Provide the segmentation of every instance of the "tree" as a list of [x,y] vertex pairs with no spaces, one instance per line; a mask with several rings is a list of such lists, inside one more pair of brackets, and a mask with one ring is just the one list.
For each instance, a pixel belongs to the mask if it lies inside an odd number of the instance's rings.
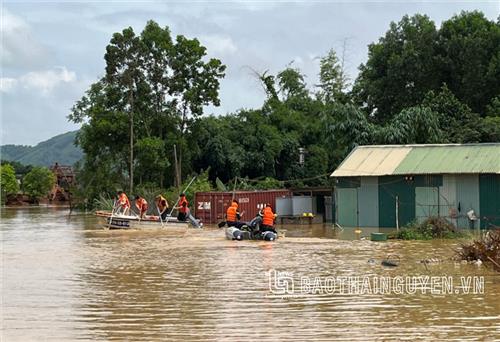
[[496,143],[500,142],[500,116],[489,116],[481,119],[479,130],[481,134],[481,142],[492,142]]
[[326,102],[332,102],[339,101],[343,103],[346,102],[346,92],[348,85],[348,78],[344,70],[342,65],[336,55],[335,50],[332,49],[328,51],[327,55],[320,59],[320,69],[319,76],[320,82],[318,86],[320,90],[318,93],[319,98]]
[[364,113],[359,108],[352,104],[333,104],[326,108],[322,118],[323,124],[328,143],[332,146],[336,146],[342,150],[341,154],[345,155],[349,151],[357,145],[368,145],[375,142],[375,134],[377,127],[368,121]]
[[443,133],[440,140],[441,143],[451,142],[452,143],[471,143],[480,141],[480,133],[478,129],[481,119],[479,115],[473,112],[469,107],[458,100],[445,84],[439,91],[429,91],[426,95],[422,103],[423,106],[438,114],[439,127]]
[[139,96],[138,92],[144,82],[144,73],[142,72],[143,52],[142,46],[140,38],[135,36],[134,30],[130,27],[119,33],[115,33],[106,49],[106,53],[104,57],[106,62],[106,74],[105,78],[107,86],[112,89],[117,98],[115,105],[118,110],[127,113],[129,120],[129,168],[129,180],[130,192],[133,191],[134,178],[133,174],[134,166],[134,118],[136,110],[136,100]]
[[487,116],[491,116],[500,117],[500,95],[499,95],[492,99],[491,103],[487,106],[486,110],[486,114]]
[[5,202],[7,195],[12,194],[16,194],[19,190],[19,186],[15,174],[14,168],[9,164],[0,164],[1,182],[1,199],[2,203],[6,203]]
[[33,169],[24,177],[23,182],[23,189],[32,199],[36,200],[40,197],[47,195],[53,186],[56,180],[54,173],[48,169],[44,167],[33,167]]
[[[92,196],[96,195],[94,191],[110,191],[103,188],[113,184],[122,189],[125,181],[129,182],[129,190],[133,189],[134,182],[141,181],[147,173],[152,177],[158,177],[158,182],[162,183],[163,176],[168,171],[174,171],[167,159],[176,144],[181,168],[187,172],[191,171],[189,144],[186,138],[193,120],[203,114],[203,107],[211,104],[219,106],[219,81],[224,75],[225,66],[217,59],[207,59],[206,50],[197,39],[189,39],[180,35],[173,41],[168,27],[162,28],[155,22],[149,21],[140,35],[136,36],[132,28],[128,28],[119,33],[115,33],[106,49],[106,76],[91,86],[84,96],[76,103],[68,117],[72,122],[84,124],[76,140],[86,154],[81,169],[82,173],[94,173],[97,169],[105,175],[81,175],[82,186],[87,188],[85,181],[93,182]],[[185,169],[182,165],[183,157],[188,161]],[[142,168],[134,176],[134,169],[138,167]],[[108,181],[103,178],[109,176],[114,178]],[[127,178],[122,170],[128,170]],[[141,152],[140,156],[133,152]]]
[[165,153],[165,142],[157,137],[146,137],[136,141],[135,147],[137,159],[138,175],[140,178],[140,185],[145,181],[156,183],[159,183],[160,187],[163,187],[164,172],[169,165],[170,164]]
[[376,134],[379,136],[378,140],[390,144],[414,144],[437,143],[442,142],[444,134],[439,125],[439,115],[427,107],[419,106],[415,106],[403,110],[391,120],[390,124],[385,127],[381,127]]
[[395,115],[403,109],[419,104],[427,92],[440,86],[439,77],[439,66],[436,60],[436,52],[437,32],[434,22],[426,16],[417,14],[411,17],[405,15],[398,24],[391,21],[390,28],[378,42],[370,44],[367,63],[360,66],[360,71],[353,88],[353,92],[359,104],[364,106],[373,119],[379,123],[387,123]]
[[473,111],[485,116],[486,107],[500,92],[500,38],[500,22],[489,21],[480,11],[466,12],[464,11],[448,20],[444,21],[438,35],[438,49],[439,63],[442,77],[440,81],[447,84],[449,88],[457,97],[460,101],[468,105]]
[[280,93],[281,92],[285,101],[290,99],[294,97],[303,98],[307,96],[308,94],[304,78],[305,76],[301,73],[299,69],[293,68],[289,66],[282,71],[277,74],[277,78],[280,89]]

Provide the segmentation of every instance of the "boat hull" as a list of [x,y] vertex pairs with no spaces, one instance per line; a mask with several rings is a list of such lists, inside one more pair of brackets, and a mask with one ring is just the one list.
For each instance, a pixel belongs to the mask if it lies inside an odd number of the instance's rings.
[[109,212],[97,212],[96,215],[101,218],[104,229],[120,229],[141,230],[160,229],[164,229],[181,233],[187,231],[188,227],[188,223],[186,222],[179,221],[175,218],[171,218],[167,221],[161,222],[157,219],[153,219],[149,218],[145,219],[140,219],[134,216],[117,215],[113,215]]

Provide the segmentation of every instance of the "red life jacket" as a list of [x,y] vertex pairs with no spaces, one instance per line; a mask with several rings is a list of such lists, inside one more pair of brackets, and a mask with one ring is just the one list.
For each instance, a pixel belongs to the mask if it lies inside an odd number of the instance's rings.
[[263,217],[262,224],[268,226],[273,226],[274,222],[275,216],[270,207],[265,207],[263,210]]

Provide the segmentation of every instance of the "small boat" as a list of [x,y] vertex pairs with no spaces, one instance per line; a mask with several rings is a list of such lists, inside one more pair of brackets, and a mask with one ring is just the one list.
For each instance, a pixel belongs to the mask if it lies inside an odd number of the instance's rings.
[[239,229],[232,226],[225,228],[225,233],[226,239],[231,240],[239,240],[237,241],[246,240],[258,240],[273,241],[277,240],[278,236],[276,233],[269,231],[262,232],[256,231],[258,232],[253,232],[243,229]]
[[106,229],[131,229],[135,230],[154,229],[166,229],[173,232],[183,233],[187,231],[188,227],[188,222],[179,221],[174,217],[167,217],[167,220],[161,222],[158,217],[154,217],[148,216],[142,219],[136,216],[116,214],[113,214],[109,211],[97,211],[96,216],[100,218],[103,223],[103,227]]

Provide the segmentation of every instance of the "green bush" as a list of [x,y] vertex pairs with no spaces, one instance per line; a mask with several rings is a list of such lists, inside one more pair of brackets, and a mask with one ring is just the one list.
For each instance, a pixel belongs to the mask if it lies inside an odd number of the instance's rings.
[[421,223],[419,223],[415,220],[409,223],[405,226],[396,234],[396,238],[404,240],[428,240],[436,238],[445,238],[443,239],[466,237],[467,234],[458,231],[454,225],[445,219],[440,217],[430,217]]
[[0,171],[1,175],[0,179],[1,183],[0,187],[1,189],[1,200],[4,204],[7,195],[12,194],[16,194],[19,190],[19,186],[16,179],[15,174],[14,168],[9,164],[0,165]]
[[56,177],[53,172],[48,169],[44,167],[33,167],[33,169],[24,177],[23,182],[23,189],[30,197],[36,201],[40,197],[42,197],[47,195],[55,183]]

